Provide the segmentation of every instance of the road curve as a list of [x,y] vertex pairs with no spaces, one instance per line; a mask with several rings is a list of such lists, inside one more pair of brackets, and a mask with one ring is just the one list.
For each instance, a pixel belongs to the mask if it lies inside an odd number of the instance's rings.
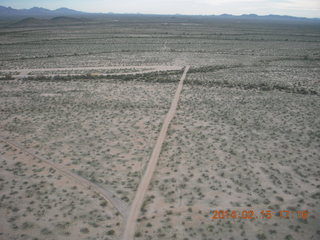
[[151,156],[146,170],[142,178],[137,190],[135,197],[131,206],[129,212],[124,231],[122,240],[133,240],[135,232],[136,226],[136,222],[138,218],[144,199],[147,190],[150,183],[158,161],[162,146],[166,136],[169,125],[174,116],[175,115],[183,85],[185,78],[190,66],[187,66],[185,69],[178,86],[169,110],[164,121],[156,143]]
[[119,212],[124,218],[127,216],[127,211],[128,207],[127,206],[124,202],[119,199],[115,198],[113,193],[106,189],[105,189],[98,185],[93,183],[82,177],[76,174],[66,170],[61,166],[58,164],[45,159],[36,155],[30,151],[21,146],[16,143],[9,141],[4,138],[0,136],[0,141],[1,141],[10,145],[13,147],[18,149],[26,153],[32,157],[41,161],[48,165],[59,172],[63,175],[71,179],[79,184],[88,188],[94,191],[102,197],[107,201],[111,203]]

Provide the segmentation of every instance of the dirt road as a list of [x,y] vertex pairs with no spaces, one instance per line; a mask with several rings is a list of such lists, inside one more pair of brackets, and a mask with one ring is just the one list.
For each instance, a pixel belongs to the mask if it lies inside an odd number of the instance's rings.
[[[0,72],[7,73],[16,72],[20,73],[18,75],[14,75],[12,76],[18,79],[36,76],[38,74],[31,74],[30,76],[30,73],[35,72],[44,72],[67,71],[78,71],[101,70],[122,70],[129,69],[141,70],[137,72],[119,73],[102,73],[97,75],[101,75],[103,76],[116,75],[126,75],[135,74],[150,73],[160,71],[164,71],[179,70],[183,67],[179,66],[165,66],[158,65],[154,66],[118,66],[96,67],[85,67],[63,68],[51,68],[23,69],[10,69],[0,70]],[[54,76],[58,75],[61,76],[70,75],[74,76],[81,75],[83,74],[58,74],[60,73],[55,74],[49,73],[51,74],[42,74],[40,75],[49,76]]]
[[149,65],[145,65],[143,66],[119,66],[91,67],[79,67],[59,68],[44,68],[24,69],[0,69],[0,72],[22,72],[27,73],[35,71],[62,71],[67,70],[65,71],[80,70],[108,70],[127,69],[143,69],[147,68],[149,69],[151,68],[159,71],[176,70],[183,68],[180,66],[173,66],[157,65],[153,65],[147,66]]
[[136,226],[136,222],[140,212],[141,207],[143,203],[145,195],[156,167],[161,150],[164,141],[166,136],[169,125],[171,121],[175,115],[181,92],[183,87],[183,83],[186,77],[186,75],[189,69],[189,66],[187,66],[184,71],[175,94],[170,108],[168,112],[164,121],[156,143],[151,156],[146,170],[142,178],[138,188],[134,199],[130,209],[128,217],[126,223],[123,236],[123,240],[130,240],[134,239],[135,230]]
[[0,137],[0,141],[1,141],[10,145],[11,146],[24,152],[30,156],[41,161],[46,164],[53,168],[65,176],[77,183],[90,189],[98,194],[113,205],[125,219],[126,215],[127,217],[127,211],[128,209],[127,204],[125,204],[122,200],[118,199],[113,196],[114,194],[108,190],[103,188],[100,186],[91,182],[84,178],[76,174],[71,172],[64,169],[64,167],[40,157],[36,155],[30,151],[21,146],[16,143],[9,141],[4,138]]

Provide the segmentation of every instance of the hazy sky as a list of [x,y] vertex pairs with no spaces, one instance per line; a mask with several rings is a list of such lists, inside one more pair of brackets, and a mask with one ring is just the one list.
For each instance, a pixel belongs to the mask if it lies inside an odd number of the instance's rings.
[[238,14],[255,13],[260,15],[273,14],[312,17],[320,17],[320,0],[0,0],[0,5],[5,6],[10,6],[14,8],[30,8],[34,6],[43,7],[51,9],[55,9],[61,7],[66,7],[78,10],[90,12],[104,12],[127,13],[147,13],[170,14],[223,14],[221,13]]

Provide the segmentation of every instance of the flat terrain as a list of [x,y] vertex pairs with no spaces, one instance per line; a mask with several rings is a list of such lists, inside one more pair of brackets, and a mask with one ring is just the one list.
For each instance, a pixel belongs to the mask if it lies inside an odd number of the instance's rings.
[[[0,38],[0,239],[68,239],[117,240],[123,238],[125,230],[130,230],[136,240],[159,239],[203,240],[260,239],[318,239],[320,235],[319,206],[320,202],[320,25],[316,22],[284,22],[211,19],[207,17],[115,15],[80,24],[68,23],[57,26],[34,26],[15,27],[1,23]],[[213,210],[254,211],[258,219],[211,219]],[[272,219],[261,219],[261,211],[273,211]],[[290,219],[280,218],[278,211],[290,211]],[[297,218],[297,211],[309,211],[306,218]],[[191,66],[182,85],[183,71],[186,66]],[[157,158],[152,157],[156,149],[161,150]],[[151,163],[153,171],[147,171]],[[138,186],[145,186],[142,192]]]

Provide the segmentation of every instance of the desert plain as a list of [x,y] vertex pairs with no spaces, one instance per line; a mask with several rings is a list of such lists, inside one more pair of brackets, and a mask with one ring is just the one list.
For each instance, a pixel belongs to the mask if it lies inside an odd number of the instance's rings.
[[[318,22],[262,21],[223,19],[212,19],[207,17],[129,15],[112,15],[80,22],[61,19],[57,25],[40,24],[29,19],[10,25],[0,21],[0,239],[53,240],[59,239],[114,240],[122,239],[130,227],[133,232],[131,239],[142,240],[193,240],[320,239],[320,231],[320,26]],[[150,181],[144,180],[155,148],[170,112],[172,114]],[[215,211],[236,211],[239,217],[212,219]],[[136,209],[132,207],[140,193],[139,186],[144,183],[147,189],[140,197],[144,200]],[[248,219],[242,215],[243,211],[253,211],[256,217]],[[138,215],[134,222],[127,221],[135,210]],[[272,212],[272,217],[266,218],[260,211]],[[278,216],[282,210],[288,212],[288,217]],[[176,96],[179,83],[183,88]],[[171,106],[177,95],[177,106]],[[300,211],[308,214],[301,217]]]

